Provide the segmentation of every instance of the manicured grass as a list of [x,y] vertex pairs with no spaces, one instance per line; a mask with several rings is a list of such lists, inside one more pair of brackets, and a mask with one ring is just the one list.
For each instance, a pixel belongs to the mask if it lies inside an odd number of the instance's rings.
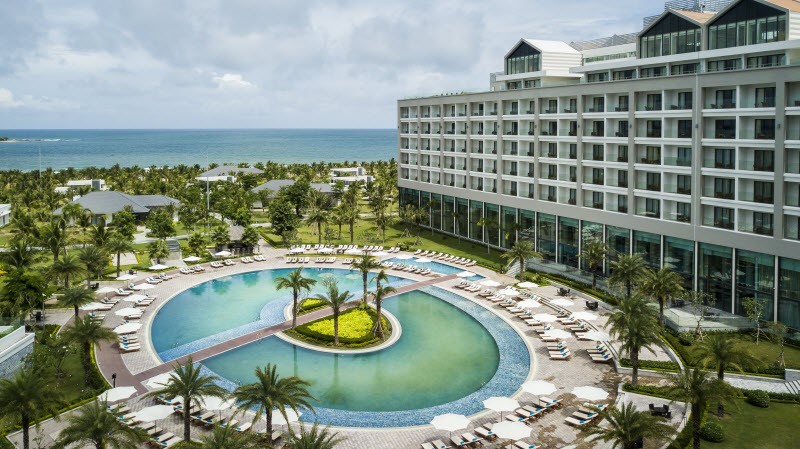
[[[339,317],[339,333],[340,347],[359,348],[376,344],[381,341],[375,338],[372,331],[375,325],[377,317],[374,309],[353,308],[343,312]],[[329,347],[333,345],[334,335],[333,317],[329,316],[298,327],[294,330],[286,331],[288,335],[316,345]],[[384,337],[388,338],[391,328],[387,319],[383,318]]]
[[742,400],[736,400],[736,407],[726,407],[726,416],[720,422],[725,432],[725,440],[720,443],[702,442],[703,447],[723,449],[755,448],[762,449],[779,449],[797,447],[797,438],[796,434],[797,422],[800,422],[800,405],[771,402],[769,408],[762,408],[756,407]]
[[[769,367],[773,366],[778,357],[780,351],[778,345],[768,340],[762,335],[757,345],[753,334],[735,333],[733,336],[739,344],[748,349],[750,353],[761,361],[763,367]],[[800,369],[800,349],[787,345],[784,349],[784,357],[787,368],[796,369]],[[690,346],[683,346],[690,356],[696,359],[698,346],[696,342]]]

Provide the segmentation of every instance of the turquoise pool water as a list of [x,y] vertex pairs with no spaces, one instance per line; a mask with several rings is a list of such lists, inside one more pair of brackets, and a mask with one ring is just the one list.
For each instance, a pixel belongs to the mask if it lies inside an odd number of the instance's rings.
[[[260,271],[240,274],[209,281],[182,292],[167,302],[158,312],[152,324],[151,337],[155,350],[167,361],[184,354],[179,353],[169,354],[170,350],[235,328],[262,321],[265,327],[283,321],[283,308],[292,298],[291,290],[276,290],[274,279],[288,274],[293,268]],[[323,292],[324,288],[319,282],[326,277],[337,276],[340,291],[348,290],[360,298],[363,288],[360,273],[348,270],[323,268],[306,268],[303,272],[305,276],[318,281],[308,296]],[[396,287],[413,282],[391,275],[389,284]],[[188,347],[186,353],[199,347]],[[375,288],[372,282],[369,288]]]
[[359,355],[331,354],[300,348],[274,337],[266,339],[206,360],[204,364],[215,373],[238,384],[255,381],[254,369],[267,363],[275,364],[282,376],[296,375],[312,382],[311,392],[318,399],[312,403],[316,407],[341,410],[377,412],[420,409],[450,402],[471,394],[487,383],[495,375],[499,360],[498,346],[486,328],[464,311],[425,292],[413,291],[386,300],[384,308],[396,316],[402,327],[402,336],[394,345],[378,352]]

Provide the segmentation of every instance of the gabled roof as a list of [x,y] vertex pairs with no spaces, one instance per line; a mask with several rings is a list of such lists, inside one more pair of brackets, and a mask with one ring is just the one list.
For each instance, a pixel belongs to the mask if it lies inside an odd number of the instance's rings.
[[[111,191],[94,191],[71,202],[79,205],[97,215],[107,215],[116,213],[122,210],[127,206],[131,207],[134,213],[148,213],[152,207],[162,207],[170,205],[177,205],[180,201],[163,195],[129,195],[121,192]],[[58,208],[53,213],[57,215],[61,214],[63,208]]]
[[[757,3],[778,9],[788,12],[800,12],[800,3],[796,0],[751,0]],[[729,11],[737,6],[743,0],[737,0],[732,2],[724,8],[717,12],[714,16],[713,21],[721,17]]]
[[698,26],[701,26],[716,16],[716,13],[697,12],[691,11],[672,9],[667,9],[659,15],[648,25],[638,33],[641,36],[647,33],[650,29],[654,27],[668,15],[675,15],[684,19]]
[[504,58],[508,58],[520,45],[524,43],[534,48],[542,53],[563,53],[580,54],[578,51],[571,47],[568,43],[560,41],[553,41],[541,40],[522,38],[507,52]]
[[242,173],[257,174],[261,174],[264,172],[256,168],[250,167],[224,166],[218,166],[199,175],[199,177],[209,177],[230,175],[234,175]]

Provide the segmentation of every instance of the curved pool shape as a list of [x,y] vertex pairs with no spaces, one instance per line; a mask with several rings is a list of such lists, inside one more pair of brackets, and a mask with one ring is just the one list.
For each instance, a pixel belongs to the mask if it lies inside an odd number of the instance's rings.
[[[283,310],[292,300],[292,290],[276,290],[274,279],[287,275],[293,268],[256,271],[229,276],[199,284],[180,293],[165,303],[154,318],[151,329],[152,344],[162,360],[168,361],[231,338],[285,321]],[[359,272],[343,269],[319,268],[304,268],[303,275],[318,281],[307,296],[323,293],[324,288],[319,281],[334,276],[338,279],[340,291],[348,290],[359,299],[363,289],[361,276]],[[395,287],[411,284],[411,280],[390,276],[389,284]],[[369,288],[375,288],[372,282]]]

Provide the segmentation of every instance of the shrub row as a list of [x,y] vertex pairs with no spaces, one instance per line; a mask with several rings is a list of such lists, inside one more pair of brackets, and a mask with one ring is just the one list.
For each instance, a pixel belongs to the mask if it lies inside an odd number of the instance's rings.
[[745,390],[744,394],[748,402],[753,405],[758,407],[765,408],[769,407],[770,399],[769,395],[766,391],[756,390]]
[[[643,360],[639,360],[639,369],[652,369],[656,370],[677,371],[680,369],[678,363],[671,361],[663,361]],[[623,358],[619,361],[621,366],[626,367],[632,367],[631,360],[627,358]]]
[[[305,337],[326,344],[331,343],[335,340],[331,330],[331,333],[319,331],[327,327],[327,325],[319,326],[328,320],[332,329],[332,318],[328,317],[304,325],[298,326],[295,330],[295,332]],[[372,343],[375,339],[371,332],[364,332],[357,336],[348,336],[348,329],[343,324],[342,318],[353,313],[358,312],[358,310],[351,310],[339,316],[339,342],[348,346],[355,345],[361,345],[367,343]],[[367,309],[367,313],[370,325],[375,322],[376,312],[371,309]],[[392,329],[387,319],[383,318],[383,326],[384,332],[388,334]],[[365,323],[356,323],[360,325]]]
[[638,385],[634,386],[630,383],[623,383],[623,391],[657,397],[672,400],[677,400],[677,397],[671,387],[665,386],[643,385]]
[[[676,333],[669,328],[668,331],[663,333],[665,339],[686,365],[691,366],[697,366],[697,362],[686,347],[692,346],[695,342],[693,335],[685,332],[681,333]],[[746,374],[756,374],[772,376],[778,376],[783,377],[785,374],[785,368],[777,366],[762,366],[753,371],[743,373]]]
[[617,297],[605,291],[598,289],[592,289],[591,284],[587,284],[554,274],[542,272],[534,272],[538,275],[546,279],[551,280],[568,287],[591,295],[611,305],[617,305],[618,301]]

